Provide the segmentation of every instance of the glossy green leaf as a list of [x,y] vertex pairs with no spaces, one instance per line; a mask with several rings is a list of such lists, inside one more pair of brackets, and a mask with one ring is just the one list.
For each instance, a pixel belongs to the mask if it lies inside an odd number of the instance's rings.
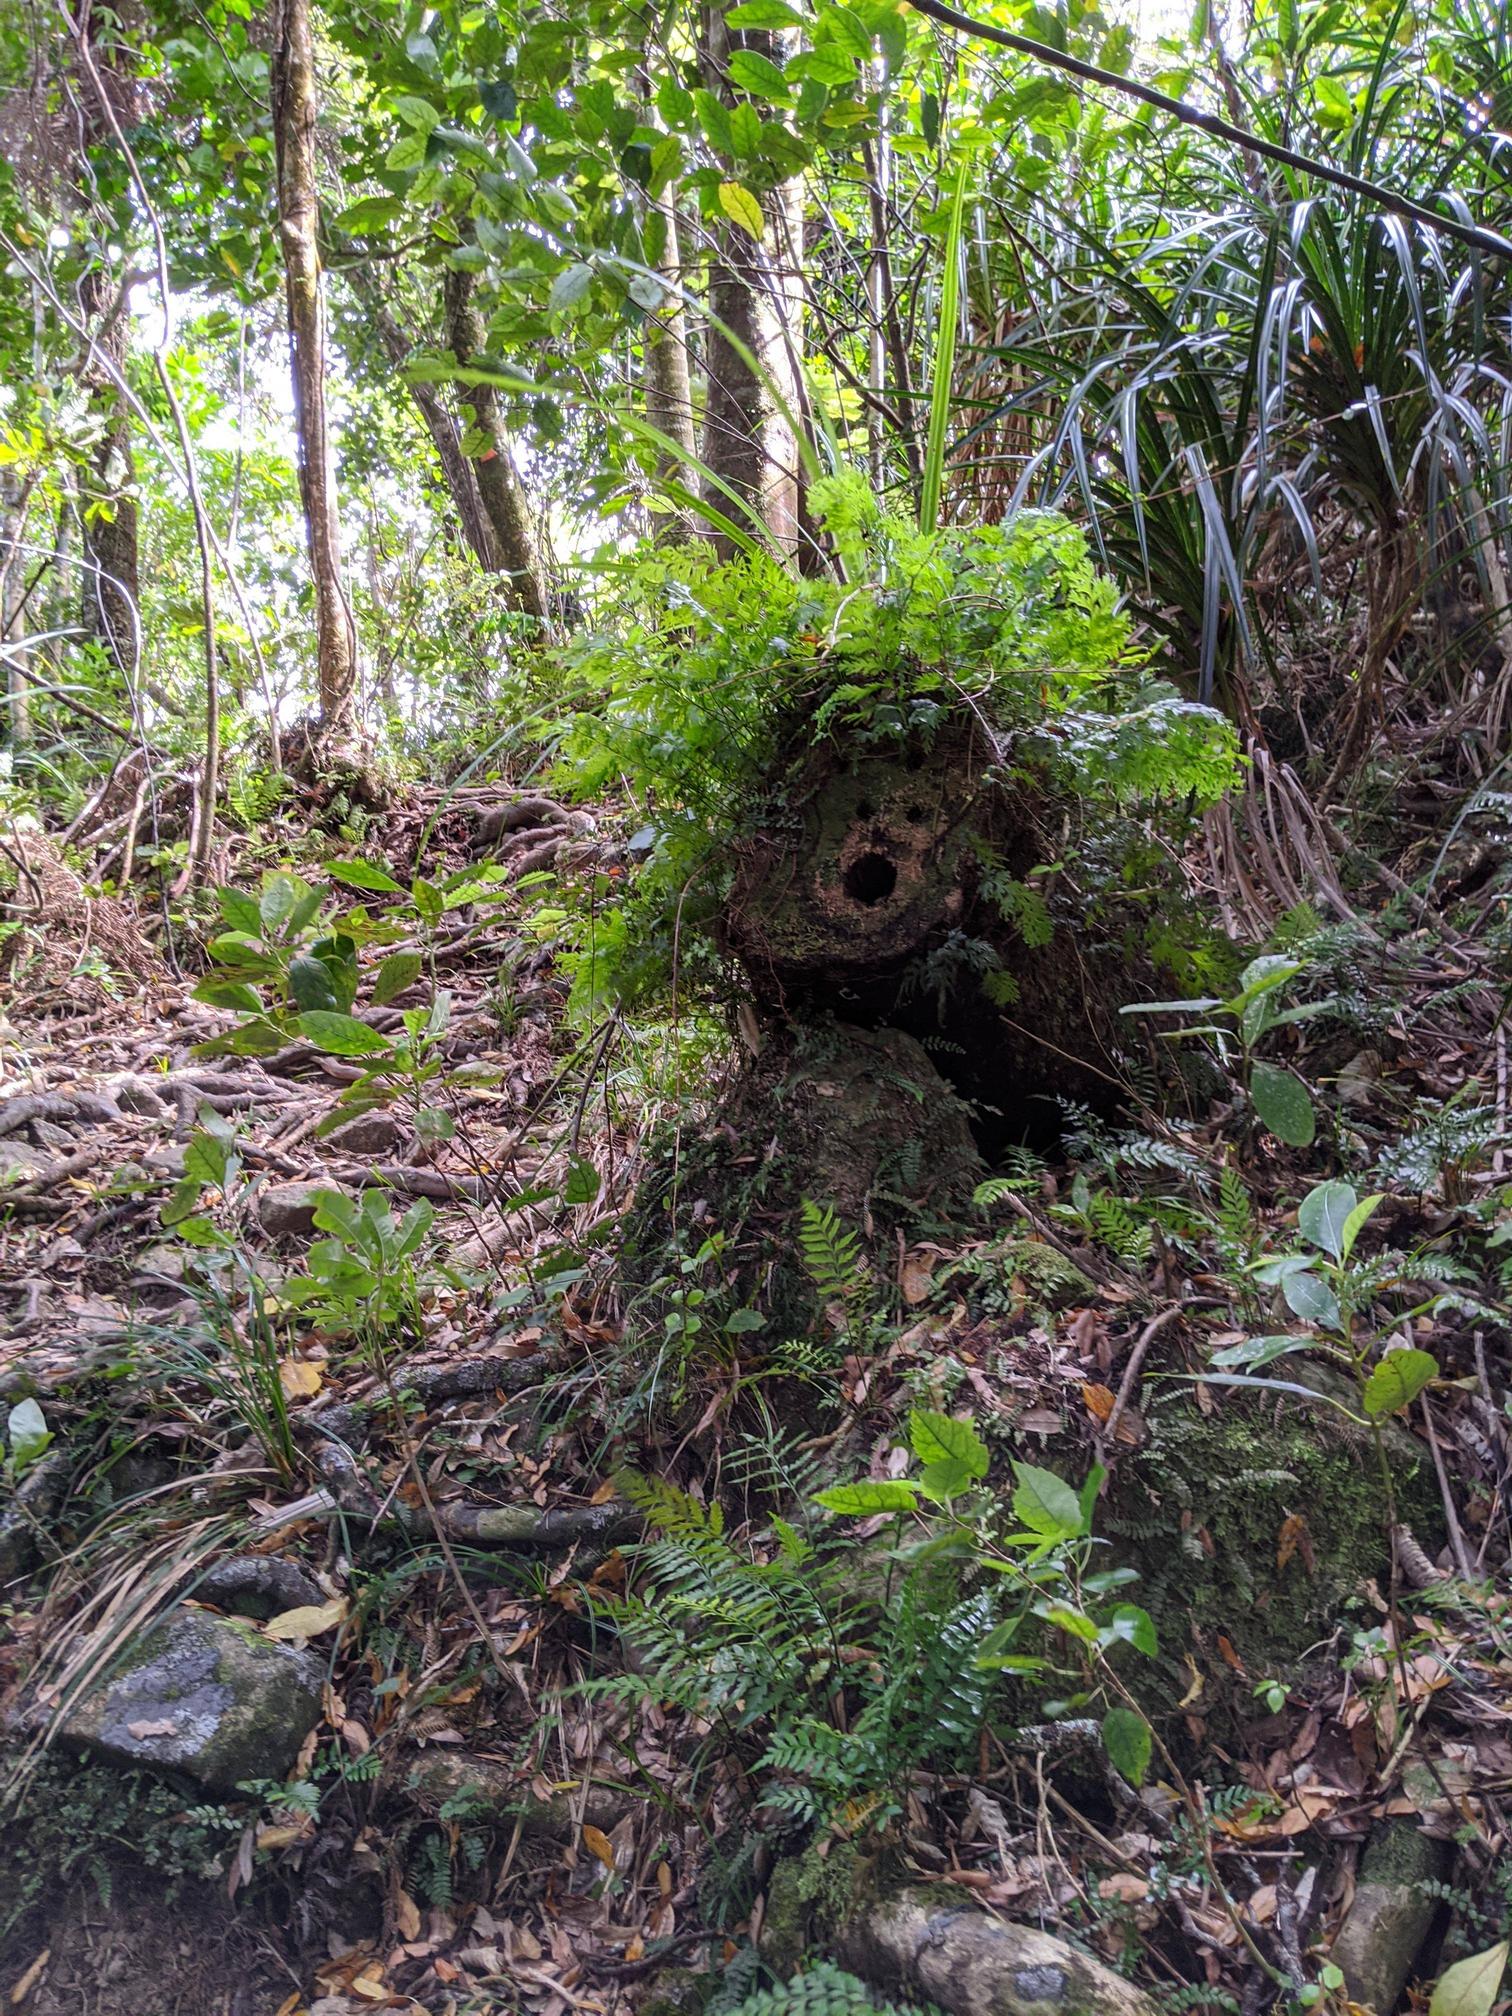
[[1250,1093],[1256,1111],[1263,1124],[1282,1141],[1291,1146],[1302,1147],[1312,1144],[1316,1130],[1316,1118],[1310,1095],[1300,1081],[1290,1072],[1261,1060],[1251,1068]]
[[967,1478],[974,1480],[986,1476],[989,1462],[988,1451],[972,1423],[934,1410],[913,1409],[909,1418],[909,1439],[913,1453],[923,1463],[953,1461],[961,1464]]
[[319,1049],[336,1056],[377,1055],[391,1050],[389,1039],[367,1024],[349,1015],[318,1010],[299,1014],[297,1024],[300,1034]]
[[914,1487],[904,1480],[867,1480],[861,1482],[831,1487],[817,1494],[816,1502],[834,1513],[851,1516],[863,1516],[879,1512],[911,1510],[917,1507],[917,1493]]
[[1388,1352],[1375,1367],[1366,1382],[1361,1402],[1368,1417],[1378,1419],[1404,1410],[1440,1372],[1438,1362],[1430,1353],[1408,1347]]
[[1152,1732],[1144,1717],[1128,1707],[1116,1706],[1108,1710],[1102,1721],[1103,1745],[1110,1762],[1121,1777],[1136,1789],[1143,1784],[1148,1772],[1153,1752]]

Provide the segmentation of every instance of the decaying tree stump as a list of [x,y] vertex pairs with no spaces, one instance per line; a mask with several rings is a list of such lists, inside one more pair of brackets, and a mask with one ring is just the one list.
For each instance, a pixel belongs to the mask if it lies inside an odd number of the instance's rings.
[[[1119,1103],[1122,1087],[1117,1009],[1147,984],[1108,921],[1097,921],[1061,863],[1085,808],[1061,804],[1030,776],[1014,770],[986,729],[969,727],[905,749],[889,745],[846,758],[831,744],[814,748],[773,796],[774,812],[764,833],[744,844],[724,921],[724,942],[745,968],[760,1018],[772,1032],[825,1015],[861,1028],[900,1030],[924,1043],[958,1092],[983,1107],[986,1140],[1045,1139],[1058,1127],[1057,1096],[1107,1109]],[[1029,944],[1002,891],[1032,889],[1056,927],[1048,943]]]

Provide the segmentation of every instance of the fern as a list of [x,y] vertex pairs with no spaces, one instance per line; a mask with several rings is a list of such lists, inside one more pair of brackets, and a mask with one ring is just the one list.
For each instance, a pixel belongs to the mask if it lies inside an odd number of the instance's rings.
[[820,1961],[785,1984],[756,1991],[736,2006],[731,2016],[940,2016],[935,2006],[889,2002],[856,1977],[828,1962]]
[[864,1268],[857,1233],[842,1224],[831,1206],[820,1206],[806,1198],[802,1200],[799,1241],[803,1262],[822,1300],[849,1304],[859,1296],[864,1286]]
[[1232,1165],[1226,1163],[1220,1174],[1217,1216],[1219,1241],[1226,1255],[1238,1259],[1247,1258],[1253,1250],[1255,1239],[1255,1221],[1249,1194],[1242,1179]]

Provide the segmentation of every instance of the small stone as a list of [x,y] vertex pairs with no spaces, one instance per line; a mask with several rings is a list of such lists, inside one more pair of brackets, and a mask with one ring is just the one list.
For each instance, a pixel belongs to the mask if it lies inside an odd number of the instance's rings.
[[25,1181],[38,1174],[47,1164],[50,1159],[44,1151],[14,1139],[0,1139],[0,1191],[8,1180]]
[[262,1191],[258,1201],[258,1215],[263,1228],[272,1238],[305,1234],[313,1230],[317,1203],[322,1192],[338,1187],[327,1181],[298,1181],[268,1187]]
[[250,1627],[183,1606],[142,1638],[128,1667],[88,1696],[64,1718],[59,1732],[66,1741],[126,1765],[180,1773],[212,1792],[229,1793],[245,1780],[283,1778],[321,1710],[321,1664],[307,1651],[267,1640]]
[[340,1152],[357,1155],[381,1155],[397,1150],[404,1138],[404,1131],[397,1119],[388,1112],[377,1110],[354,1116],[325,1137],[327,1146]]
[[1448,1873],[1449,1844],[1424,1834],[1411,1822],[1396,1822],[1376,1829],[1363,1855],[1353,1899],[1333,1943],[1330,1958],[1343,1972],[1349,2000],[1384,2016],[1396,2006],[1439,1908],[1433,1885]]

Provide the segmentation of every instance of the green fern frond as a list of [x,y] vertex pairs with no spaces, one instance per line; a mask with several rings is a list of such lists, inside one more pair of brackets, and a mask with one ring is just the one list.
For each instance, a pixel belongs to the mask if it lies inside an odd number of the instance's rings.
[[820,1206],[805,1197],[802,1201],[799,1243],[804,1264],[821,1298],[849,1303],[858,1296],[864,1285],[864,1268],[857,1233],[842,1224],[831,1206]]

